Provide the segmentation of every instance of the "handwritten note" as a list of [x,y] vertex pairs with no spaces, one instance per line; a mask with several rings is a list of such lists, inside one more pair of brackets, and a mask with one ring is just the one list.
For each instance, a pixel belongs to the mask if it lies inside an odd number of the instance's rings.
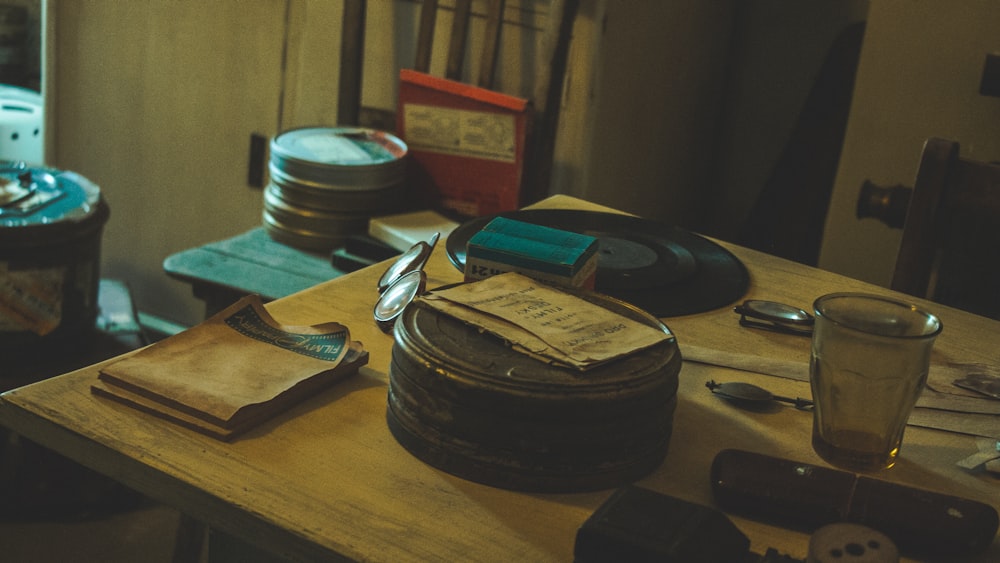
[[461,285],[426,295],[423,300],[428,305],[507,340],[517,350],[558,363],[584,369],[648,348],[673,337],[661,327],[656,327],[629,318],[598,304],[516,273],[507,273],[477,282]]

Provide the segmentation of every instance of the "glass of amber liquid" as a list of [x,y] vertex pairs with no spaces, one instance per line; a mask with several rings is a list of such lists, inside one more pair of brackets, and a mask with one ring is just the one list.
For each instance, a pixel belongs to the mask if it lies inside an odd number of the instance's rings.
[[872,472],[893,467],[899,453],[907,420],[926,383],[933,343],[942,330],[942,324],[936,316],[911,303],[883,296],[855,293],[836,293],[821,296],[814,302],[815,324],[812,337],[810,375],[814,406],[812,445],[817,454],[832,465],[853,471]]

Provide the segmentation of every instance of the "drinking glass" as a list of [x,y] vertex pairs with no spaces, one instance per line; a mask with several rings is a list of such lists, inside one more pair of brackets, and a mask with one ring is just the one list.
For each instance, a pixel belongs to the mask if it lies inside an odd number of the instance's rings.
[[942,324],[936,316],[913,304],[884,296],[856,293],[835,293],[820,297],[814,303],[815,323],[812,338],[810,376],[813,398],[815,402],[812,444],[816,453],[834,466],[856,471],[876,471],[893,467],[900,449],[907,420],[926,382],[933,343],[942,330]]

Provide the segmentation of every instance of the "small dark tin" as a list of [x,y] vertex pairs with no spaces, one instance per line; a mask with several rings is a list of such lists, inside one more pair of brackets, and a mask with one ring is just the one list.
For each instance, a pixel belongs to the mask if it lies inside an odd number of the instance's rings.
[[[395,341],[390,368],[387,416],[388,426],[399,443],[424,462],[462,478],[507,489],[541,492],[574,492],[612,488],[640,478],[659,466],[665,457],[671,435],[681,357],[673,338],[617,361],[582,372],[547,364],[511,350],[501,339],[483,333],[429,307],[418,299],[405,309],[394,328]],[[636,320],[670,332],[660,321],[626,304],[597,293],[581,292],[581,296]]]
[[97,186],[79,174],[46,168],[31,168],[22,163],[0,162],[0,180],[5,185],[0,191],[0,353],[7,359],[17,361],[48,349],[61,353],[65,344],[93,331],[98,311],[97,296],[99,288],[101,235],[110,212]]

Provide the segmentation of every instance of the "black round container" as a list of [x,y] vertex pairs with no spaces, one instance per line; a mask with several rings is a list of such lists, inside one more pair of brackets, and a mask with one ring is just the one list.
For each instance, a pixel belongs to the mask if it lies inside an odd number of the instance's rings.
[[6,360],[16,360],[41,352],[60,354],[65,346],[92,332],[98,312],[99,277],[101,234],[110,213],[97,186],[78,174],[50,169],[28,167],[21,163],[0,163],[0,352]]
[[[512,350],[503,340],[479,331],[416,300],[406,308],[395,324],[395,341],[389,373],[387,422],[396,440],[419,459],[442,470],[467,479],[507,489],[543,492],[573,492],[611,488],[636,480],[658,467],[666,455],[671,435],[681,357],[674,339],[584,372],[553,366]],[[633,319],[667,330],[659,321],[619,301],[589,292],[583,296]]]

